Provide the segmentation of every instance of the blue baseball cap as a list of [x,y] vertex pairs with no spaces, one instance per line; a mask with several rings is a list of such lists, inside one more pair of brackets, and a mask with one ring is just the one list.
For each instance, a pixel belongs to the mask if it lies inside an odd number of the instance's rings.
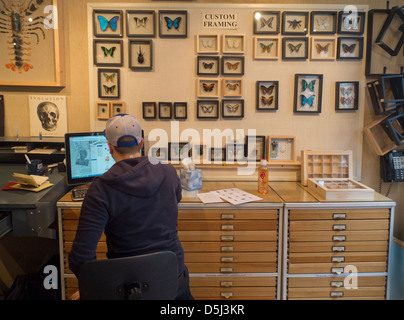
[[[129,147],[138,145],[141,141],[142,137],[142,129],[140,124],[137,119],[133,116],[128,114],[118,114],[108,120],[106,124],[106,129],[104,130],[104,134],[106,138],[109,143],[116,147]],[[126,142],[120,142],[120,140],[125,137],[130,137],[134,138],[134,141]]]

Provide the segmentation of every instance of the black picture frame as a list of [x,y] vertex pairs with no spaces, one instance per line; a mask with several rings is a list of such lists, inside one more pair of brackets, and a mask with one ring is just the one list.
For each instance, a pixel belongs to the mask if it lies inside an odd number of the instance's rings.
[[309,46],[308,37],[283,37],[282,40],[282,59],[285,60],[307,60],[308,58],[308,48]]
[[127,37],[148,38],[155,38],[156,34],[156,30],[155,25],[156,25],[155,18],[156,14],[154,10],[126,10],[126,33]]
[[[168,157],[170,161],[180,161],[184,159],[189,157],[192,158],[192,146],[190,142],[168,142]],[[186,152],[186,154],[183,153]]]
[[337,42],[337,59],[340,60],[361,60],[363,57],[363,49],[364,41],[363,37],[338,37]]
[[151,147],[148,155],[163,162],[167,162],[169,158],[168,153],[168,148],[158,147]]
[[[310,14],[310,33],[317,35],[332,35],[336,33],[337,29],[337,11],[312,11]],[[332,21],[327,22],[325,19],[330,18]]]
[[98,98],[106,98],[111,99],[116,98],[120,98],[120,69],[108,69],[100,68],[97,70],[98,82]]
[[[308,33],[309,13],[309,12],[288,11],[284,11],[282,14],[282,35],[305,35]],[[302,20],[296,20],[298,19],[304,19]]]
[[108,40],[94,39],[93,44],[93,61],[94,65],[98,66],[107,67],[118,67],[123,66],[123,40]]
[[174,119],[183,120],[187,119],[187,102],[174,102]]
[[219,75],[220,71],[220,58],[217,56],[198,56],[197,59],[197,75],[202,76],[204,75],[209,76],[215,76]]
[[128,43],[129,59],[129,68],[133,71],[151,71],[153,68],[153,40],[137,40],[129,39]]
[[258,135],[253,136],[249,135],[245,136],[245,154],[247,161],[254,161],[259,162],[263,159],[266,159],[266,136]]
[[172,102],[160,102],[159,101],[158,106],[159,119],[166,120],[171,119],[172,117],[172,112],[173,106]]
[[142,102],[142,109],[143,119],[156,119],[157,117],[157,113],[156,102]]
[[243,76],[245,71],[245,57],[243,56],[223,56],[221,59],[221,74],[224,75],[239,76]]
[[222,113],[222,119],[240,119],[244,117],[244,99],[223,99],[222,102],[221,115]]
[[[358,36],[363,34],[364,32],[365,23],[366,17],[366,12],[359,12],[361,11],[353,12],[348,12],[340,11],[338,14],[338,34],[347,35],[356,35]],[[359,21],[355,20],[359,18]],[[359,26],[358,28],[354,26]]]
[[335,91],[335,111],[351,111],[358,110],[359,102],[359,81],[337,81]]
[[274,111],[278,110],[279,92],[279,81],[256,81],[256,110],[261,111]]
[[322,102],[323,74],[295,74],[295,83],[294,106],[294,113],[299,114],[317,114],[321,113]]
[[235,162],[234,161],[238,162],[239,161],[244,162],[247,160],[245,154],[245,149],[246,151],[245,144],[232,143],[234,144],[226,144],[225,151],[225,160],[227,164],[231,164]]
[[208,161],[212,162],[216,164],[220,164],[226,160],[226,148],[210,148],[209,152]]
[[188,11],[184,10],[158,10],[159,18],[159,38],[188,38]]
[[214,120],[219,118],[219,101],[217,100],[197,100],[197,118],[200,119],[209,119]]
[[111,38],[123,38],[123,10],[93,10],[93,31],[94,37]]
[[263,34],[279,34],[280,30],[280,22],[281,18],[280,15],[280,11],[254,11],[253,28],[253,33],[262,35]]
[[400,75],[387,75],[380,77],[381,101],[382,104],[386,110],[396,110],[401,107],[404,107],[404,74]]
[[[401,8],[395,5],[390,11],[375,41],[379,46],[392,56],[397,56],[399,53],[404,43],[404,13]],[[390,35],[390,38],[397,39],[397,43],[395,45],[387,43],[390,42],[384,38],[389,38],[388,36],[391,31],[390,27],[395,17],[398,17],[401,21],[400,20],[401,25],[398,29],[402,32],[401,37],[397,37],[394,33]]]

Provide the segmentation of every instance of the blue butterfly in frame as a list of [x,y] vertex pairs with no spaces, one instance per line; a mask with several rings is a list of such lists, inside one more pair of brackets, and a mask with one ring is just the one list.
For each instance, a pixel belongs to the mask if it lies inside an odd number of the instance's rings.
[[116,31],[118,24],[119,16],[115,16],[113,17],[109,20],[103,16],[99,15],[97,17],[99,21],[101,30],[104,31],[110,26],[110,27],[112,31]]
[[303,107],[304,107],[306,103],[311,107],[312,107],[314,103],[315,95],[313,95],[308,98],[306,96],[302,95],[300,95],[301,105]]
[[171,30],[173,26],[177,31],[179,28],[179,26],[182,19],[181,17],[178,17],[174,20],[173,20],[168,17],[164,17],[165,21],[166,21],[167,27],[170,31]]

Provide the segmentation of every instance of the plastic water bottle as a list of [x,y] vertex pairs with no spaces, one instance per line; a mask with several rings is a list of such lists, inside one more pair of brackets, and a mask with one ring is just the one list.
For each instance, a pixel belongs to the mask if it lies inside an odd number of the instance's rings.
[[268,190],[268,173],[267,160],[262,158],[261,163],[258,169],[258,192],[261,194],[267,194]]

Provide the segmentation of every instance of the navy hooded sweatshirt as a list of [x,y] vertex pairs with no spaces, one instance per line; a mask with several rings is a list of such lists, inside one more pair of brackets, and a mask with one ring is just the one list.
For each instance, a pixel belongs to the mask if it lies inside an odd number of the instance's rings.
[[69,257],[69,267],[77,276],[81,265],[87,261],[96,260],[96,248],[101,235],[105,232],[108,250],[107,258],[117,258],[139,255],[161,251],[173,251],[178,257],[178,275],[184,271],[184,253],[177,234],[178,203],[181,199],[181,184],[175,169],[171,164],[152,164],[146,156],[118,161],[104,174],[93,181],[88,190],[82,206],[77,231]]

